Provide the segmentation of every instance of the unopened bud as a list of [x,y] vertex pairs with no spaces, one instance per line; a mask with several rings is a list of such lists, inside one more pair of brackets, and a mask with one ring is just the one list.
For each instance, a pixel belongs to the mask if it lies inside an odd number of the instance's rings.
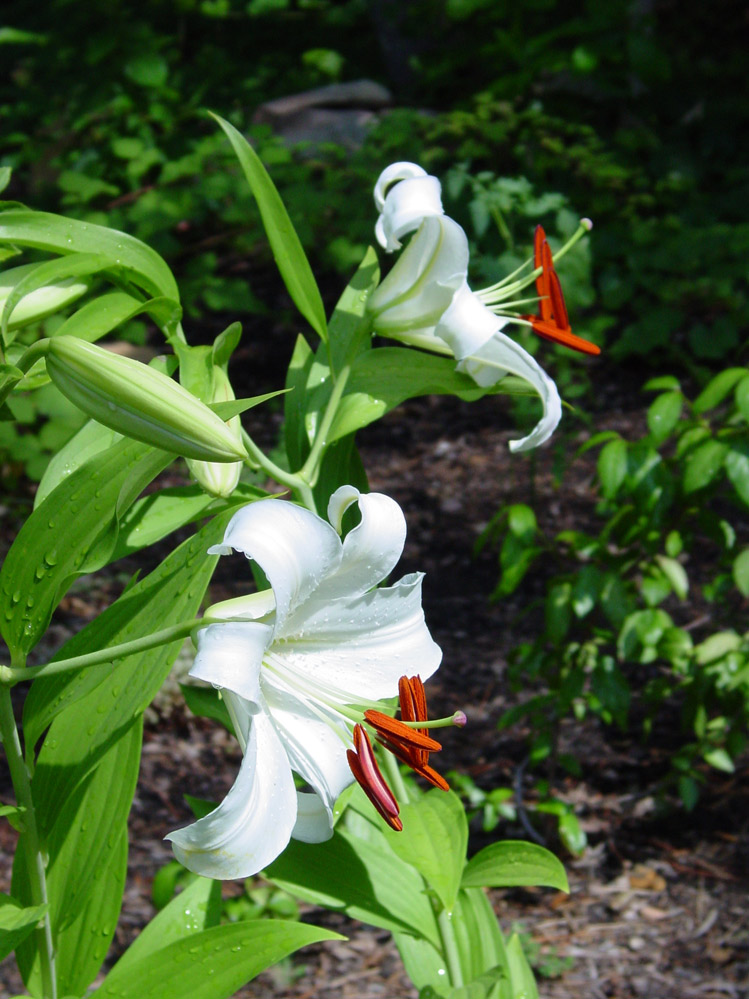
[[[12,331],[42,319],[58,311],[82,296],[90,288],[90,281],[76,277],[70,277],[31,291],[22,297],[11,312],[8,329]],[[3,312],[8,299],[20,281],[39,265],[27,264],[4,270],[0,275],[0,317]]]
[[452,724],[458,727],[465,727],[468,720],[466,714],[461,710],[457,710],[452,717]]
[[124,435],[185,457],[216,462],[234,462],[245,457],[245,452],[235,433],[220,418],[188,391],[167,376],[136,360],[121,356],[77,338],[64,335],[50,339],[46,357],[47,370],[54,384],[68,399],[95,420]]
[[[210,462],[188,459],[188,465],[192,474],[203,489],[213,496],[225,498],[231,495],[238,484],[242,467],[242,462]],[[213,368],[213,389],[211,402],[218,402],[234,400],[235,396],[226,372],[222,368],[217,367]],[[225,422],[227,427],[234,437],[238,446],[242,448],[241,427],[240,417],[237,415]]]

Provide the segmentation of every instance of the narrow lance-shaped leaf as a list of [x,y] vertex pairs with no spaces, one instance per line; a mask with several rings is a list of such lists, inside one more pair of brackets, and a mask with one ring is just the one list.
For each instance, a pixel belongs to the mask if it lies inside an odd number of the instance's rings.
[[91,342],[95,342],[114,329],[136,316],[147,313],[159,327],[166,332],[172,329],[179,322],[182,312],[181,306],[174,299],[163,297],[142,300],[125,291],[118,290],[100,295],[84,304],[55,331],[55,336],[69,335]]
[[212,115],[230,140],[259,208],[264,226],[279,270],[291,297],[298,309],[322,340],[327,340],[327,327],[322,299],[307,258],[291,221],[275,186],[258,156],[244,137],[233,125],[216,115]]
[[125,952],[112,970],[112,974],[119,975],[135,964],[175,941],[218,925],[221,906],[221,882],[195,876],[193,881],[169,902],[144,928]]
[[118,502],[124,489],[131,501],[172,460],[171,456],[130,440],[122,440],[103,454],[99,454],[63,481],[26,521],[14,542],[0,571],[0,629],[11,651],[17,654],[26,654],[43,634],[54,608],[76,576],[105,564],[107,559],[107,543],[114,545]]
[[301,947],[322,941],[343,939],[339,934],[306,924],[287,921],[262,919],[219,926],[177,940],[137,961],[113,969],[102,984],[88,999],[96,999],[166,999],[226,999],[262,971]]
[[[111,266],[111,261],[104,255],[93,253],[74,253],[64,257],[36,264],[20,279],[6,299],[2,314],[1,328],[2,336],[5,341],[9,326],[13,319],[14,310],[24,297],[38,290],[68,279],[72,277],[85,277],[102,271]],[[85,283],[81,288],[85,292]]]
[[164,296],[179,302],[178,287],[169,267],[156,251],[128,234],[112,229],[59,216],[54,214],[13,207],[0,214],[0,242],[64,254],[79,252],[105,255],[113,266],[118,266],[130,281],[154,297]]

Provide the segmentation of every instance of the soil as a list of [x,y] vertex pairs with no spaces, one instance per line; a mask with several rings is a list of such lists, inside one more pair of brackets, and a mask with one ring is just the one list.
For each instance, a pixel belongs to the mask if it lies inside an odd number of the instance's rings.
[[[579,859],[565,855],[549,829],[542,831],[551,847],[563,856],[572,886],[569,896],[545,889],[491,892],[504,931],[522,925],[539,975],[539,992],[546,999],[640,999],[741,999],[749,996],[749,863],[749,765],[730,775],[712,775],[696,811],[659,811],[654,796],[655,780],[667,770],[669,741],[654,739],[647,747],[588,721],[563,725],[562,740],[583,761],[582,777],[557,781],[555,795],[574,806],[590,844]],[[592,455],[572,461],[575,441],[565,440],[560,479],[560,453],[552,446],[529,459],[509,455],[510,409],[495,398],[469,406],[452,399],[427,398],[410,402],[361,435],[361,449],[372,489],[386,491],[402,505],[410,529],[400,571],[425,570],[424,601],[427,620],[444,653],[444,664],[429,684],[430,708],[436,715],[464,709],[470,727],[445,734],[441,770],[462,770],[482,788],[515,787],[533,799],[522,727],[498,732],[497,717],[517,699],[506,684],[507,655],[538,626],[534,601],[543,591],[543,580],[534,576],[510,599],[493,605],[488,599],[497,579],[496,554],[489,549],[472,554],[478,535],[501,503],[531,499],[548,531],[593,525]],[[116,957],[153,914],[150,893],[154,873],[172,857],[163,834],[188,820],[183,792],[218,801],[231,784],[239,764],[239,751],[224,732],[205,720],[192,718],[173,698],[162,703],[147,725],[141,773],[130,822],[130,871],[122,916],[111,954]],[[416,999],[387,933],[303,905],[303,919],[341,930],[350,940],[307,948],[237,993],[243,999],[283,996],[293,999]],[[51,641],[57,642],[114,598],[118,580],[96,577],[67,597],[56,615]],[[640,430],[640,401],[617,386],[622,398],[606,395],[609,410],[595,417],[598,430],[614,427],[629,436]],[[0,828],[0,889],[7,892],[14,834],[4,822]],[[470,847],[477,849],[493,838],[528,838],[523,826],[504,823],[489,837],[475,827]],[[11,962],[0,965],[6,996],[22,989]],[[231,575],[218,576],[213,599],[228,595]],[[6,778],[0,786],[3,801],[13,799]],[[242,885],[227,885],[225,893],[237,895]]]

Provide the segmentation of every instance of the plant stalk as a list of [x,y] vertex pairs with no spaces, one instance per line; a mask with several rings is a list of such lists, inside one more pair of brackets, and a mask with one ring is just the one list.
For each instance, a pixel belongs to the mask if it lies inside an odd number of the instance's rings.
[[[24,760],[12,707],[10,688],[3,685],[0,689],[0,733],[6,754],[17,803],[25,809],[23,814],[24,830],[22,838],[32,901],[34,905],[48,905],[45,867],[39,843],[39,837],[29,775]],[[57,987],[54,963],[54,950],[50,918],[47,910],[42,921],[42,925],[35,930],[40,961],[40,966],[44,999],[57,999]]]

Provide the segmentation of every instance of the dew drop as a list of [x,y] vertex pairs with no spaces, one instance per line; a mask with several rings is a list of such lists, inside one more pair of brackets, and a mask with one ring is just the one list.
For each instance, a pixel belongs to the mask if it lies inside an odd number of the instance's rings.
[[11,598],[12,604],[16,604],[20,601],[22,594],[20,590],[16,590],[13,594]]

